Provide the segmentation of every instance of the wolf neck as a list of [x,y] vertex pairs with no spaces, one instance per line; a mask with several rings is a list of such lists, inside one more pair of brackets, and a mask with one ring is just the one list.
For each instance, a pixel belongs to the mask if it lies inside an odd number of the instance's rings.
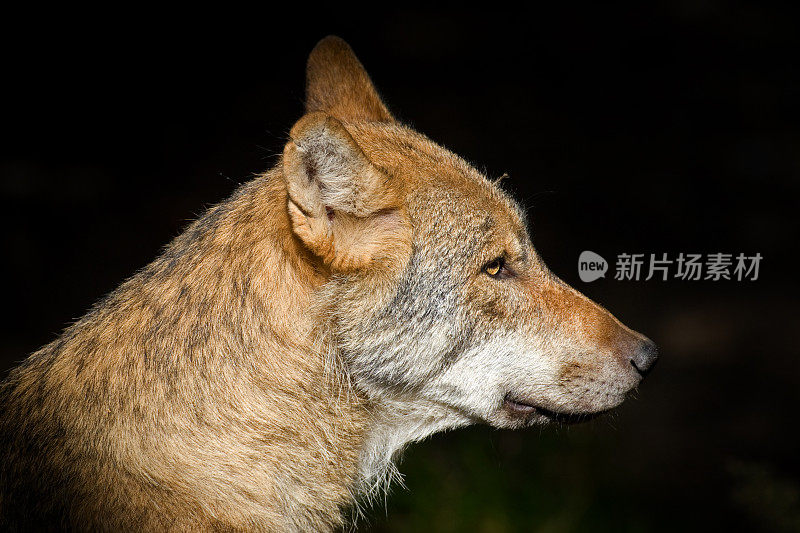
[[[286,507],[280,512],[287,517],[308,516],[309,522],[300,522],[284,529],[319,530],[318,519],[336,526],[340,521],[339,510],[351,502],[353,485],[358,475],[358,453],[366,424],[366,413],[344,377],[328,357],[330,344],[314,315],[314,294],[326,279],[306,251],[292,235],[286,208],[288,198],[279,169],[242,187],[209,222],[197,224],[197,231],[203,233],[203,241],[217,239],[216,256],[202,255],[202,263],[194,269],[203,272],[201,292],[208,289],[208,280],[214,280],[216,271],[238,273],[219,283],[223,286],[248,288],[226,296],[227,300],[216,304],[226,312],[225,331],[218,327],[215,334],[229,336],[225,345],[241,344],[241,363],[228,371],[243,374],[236,384],[220,396],[239,400],[226,402],[239,407],[232,415],[240,419],[242,442],[256,443],[256,449],[236,450],[242,456],[261,458],[283,477],[277,486],[274,478],[267,479],[259,491],[278,491],[272,496]],[[260,472],[270,470],[259,464],[248,471],[248,483],[254,483]],[[195,241],[188,241],[184,248],[191,251]]]
[[[297,300],[297,294],[273,294],[271,300],[278,305],[284,300],[294,300],[292,305],[273,312],[270,321],[276,336],[292,336],[294,342],[320,357],[318,364],[302,361],[303,356],[298,352],[302,365],[316,367],[312,372],[322,395],[327,390],[331,397],[332,408],[341,418],[327,420],[318,417],[317,423],[324,434],[317,442],[326,442],[333,447],[323,451],[342,463],[343,470],[352,472],[353,478],[344,482],[349,484],[351,493],[369,499],[379,495],[394,481],[401,477],[393,463],[407,444],[423,439],[436,432],[466,425],[469,421],[438,404],[417,401],[413,402],[371,388],[364,390],[352,384],[333,346],[325,333],[310,326],[297,327],[309,319],[313,311],[314,294],[326,280],[319,271],[308,267],[311,258],[297,240],[285,239],[291,232],[288,220],[285,216],[286,194],[277,176],[270,176],[271,197],[266,204],[279,208],[268,217],[274,221],[272,240],[283,243],[279,254],[293,266],[280,274],[292,281],[294,291],[301,285],[302,301]],[[326,434],[340,434],[343,438],[330,440]],[[343,428],[348,428],[349,438],[341,435]],[[343,464],[353,460],[349,467]],[[307,383],[306,388],[316,388]]]
[[435,433],[467,425],[471,422],[465,417],[435,403],[416,401],[411,404],[399,398],[384,398],[377,401],[370,415],[370,427],[367,429],[359,457],[359,491],[369,499],[375,498],[387,490],[393,481],[401,481],[402,477],[394,464],[408,444],[422,440]]

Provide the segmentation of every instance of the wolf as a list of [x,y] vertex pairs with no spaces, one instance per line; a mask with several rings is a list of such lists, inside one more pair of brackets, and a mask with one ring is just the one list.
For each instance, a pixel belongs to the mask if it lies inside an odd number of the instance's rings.
[[618,406],[657,361],[656,346],[551,273],[533,247],[521,207],[472,165],[393,118],[350,46],[335,36],[318,43],[308,58],[305,113],[293,127],[277,165],[207,211],[144,267],[48,344],[15,368],[0,387],[0,526],[1,530],[196,531],[328,531],[344,525],[345,510],[360,498],[372,496],[396,475],[395,458],[406,445],[443,430],[481,423],[504,429],[589,418]]

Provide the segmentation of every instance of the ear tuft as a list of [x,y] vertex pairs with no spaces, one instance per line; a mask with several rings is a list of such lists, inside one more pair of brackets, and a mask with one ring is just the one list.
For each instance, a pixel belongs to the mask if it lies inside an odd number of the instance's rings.
[[321,40],[312,51],[307,61],[306,95],[306,113],[324,112],[346,121],[365,121],[394,122],[394,119],[378,94],[369,76],[349,45],[339,37],[329,36]]

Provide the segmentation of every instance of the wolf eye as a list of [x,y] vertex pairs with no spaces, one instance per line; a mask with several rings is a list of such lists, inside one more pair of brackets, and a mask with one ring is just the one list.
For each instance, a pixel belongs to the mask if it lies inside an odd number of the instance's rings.
[[491,277],[498,278],[503,271],[505,261],[502,257],[498,257],[485,265],[482,270]]

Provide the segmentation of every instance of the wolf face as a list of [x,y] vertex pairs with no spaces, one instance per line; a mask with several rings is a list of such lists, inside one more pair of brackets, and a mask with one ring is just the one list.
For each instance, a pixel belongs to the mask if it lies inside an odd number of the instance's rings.
[[295,230],[333,271],[321,298],[337,350],[353,382],[372,399],[427,420],[432,430],[480,421],[499,427],[519,427],[553,420],[572,421],[598,414],[619,405],[655,363],[655,345],[553,275],[538,255],[528,233],[522,209],[494,183],[457,156],[397,122],[389,114],[350,49],[341,41],[331,38],[318,45],[309,62],[308,98],[311,112],[294,127],[284,169],[289,181],[290,205],[297,203]]
[[[412,231],[411,250],[406,264],[386,282],[385,295],[368,313],[348,296],[362,297],[370,280],[347,275],[335,281],[335,334],[355,381],[378,396],[387,392],[402,397],[418,397],[444,405],[466,418],[504,427],[515,427],[562,417],[595,414],[617,406],[638,383],[653,361],[636,362],[640,350],[650,350],[648,341],[553,275],[542,262],[531,242],[521,209],[496,185],[449,152],[397,126],[381,126],[388,152],[400,149],[398,138],[425,146],[405,149],[403,165],[391,165],[397,176],[415,184],[405,203]],[[381,160],[381,151],[369,151],[370,158],[382,167],[393,163]],[[370,134],[373,143],[378,136],[374,127]]]

